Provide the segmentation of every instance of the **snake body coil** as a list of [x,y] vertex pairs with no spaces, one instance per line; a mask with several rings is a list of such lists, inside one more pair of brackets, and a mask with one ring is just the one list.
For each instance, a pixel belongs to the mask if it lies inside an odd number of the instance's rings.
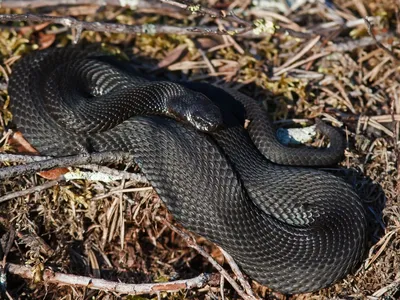
[[[207,84],[158,82],[148,81],[120,67],[119,63],[95,53],[71,48],[41,51],[25,56],[14,68],[9,85],[14,121],[30,143],[45,155],[64,156],[83,151],[129,151],[170,211],[182,225],[216,243],[229,253],[249,276],[261,283],[285,293],[296,293],[313,291],[327,286],[346,275],[359,261],[364,249],[366,225],[365,214],[362,204],[349,185],[333,175],[319,170],[284,165],[330,164],[340,158],[341,140],[332,128],[322,125],[320,129],[330,136],[332,147],[325,150],[288,149],[278,143],[269,125],[255,101],[234,91],[224,90]],[[245,116],[251,121],[248,131],[242,127]]]

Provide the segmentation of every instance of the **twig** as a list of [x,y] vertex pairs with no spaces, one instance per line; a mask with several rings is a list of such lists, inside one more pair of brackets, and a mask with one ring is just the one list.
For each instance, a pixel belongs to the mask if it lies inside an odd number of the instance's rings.
[[[27,168],[29,169],[34,168],[35,170],[42,167],[47,168],[47,165],[43,165],[40,163],[44,162],[51,165],[56,164],[59,159],[46,156],[38,156],[7,154],[0,154],[0,160],[4,162],[17,162],[28,163],[28,165],[9,167],[0,169],[0,174],[11,172],[12,174],[16,168],[21,169]],[[41,191],[52,187],[56,185],[61,181],[76,179],[88,179],[88,174],[81,172],[77,173],[73,171],[60,176],[56,179],[34,187],[24,190],[11,193],[0,197],[0,203],[15,198],[25,196],[32,193]],[[132,180],[139,183],[150,184],[143,174],[132,173],[113,169],[104,166],[92,165],[81,165],[78,167],[84,168],[98,172],[100,172],[95,174],[106,174],[112,177],[113,180]],[[82,157],[78,155],[74,157],[63,157],[61,164],[56,167],[64,166],[63,164],[65,159],[69,161],[76,159],[79,161]],[[150,186],[145,189],[152,189]],[[97,181],[99,176],[96,176]],[[26,171],[30,172],[31,170]]]
[[27,155],[14,154],[0,154],[0,161],[3,162],[23,163],[31,163],[46,160],[52,159],[52,157],[50,156]]
[[[198,4],[194,4],[188,1],[164,0],[159,0],[160,2],[184,9],[189,11],[193,14],[208,15],[214,18],[224,19],[238,24],[243,26],[240,31],[236,28],[230,28],[223,30],[216,27],[180,27],[164,25],[147,24],[141,25],[130,25],[96,22],[92,22],[80,21],[71,17],[60,17],[45,15],[22,14],[20,15],[0,15],[0,21],[22,21],[45,22],[60,24],[73,29],[75,31],[73,43],[77,43],[83,30],[88,30],[102,32],[136,34],[175,34],[198,35],[238,35],[242,36],[249,35],[253,37],[257,36],[261,37],[265,34],[273,34],[278,28],[272,21],[268,21],[264,19],[258,19],[253,22],[247,21],[236,16],[233,11],[225,12],[227,11],[204,7]],[[118,0],[117,5],[121,5],[125,6],[127,3]],[[289,31],[285,29],[285,34]]]
[[372,37],[375,42],[377,46],[383,50],[389,55],[398,63],[400,62],[400,59],[396,57],[394,53],[389,49],[382,44],[375,36],[375,35],[372,31],[372,25],[370,21],[369,21],[367,17],[364,17],[364,21],[366,25],[369,35]]
[[45,240],[34,231],[31,232],[19,231],[15,233],[19,240],[17,244],[23,244],[28,245],[32,248],[38,249],[37,250],[37,251],[47,256],[52,256],[55,252]]
[[238,23],[238,24],[242,25],[247,28],[253,28],[253,23],[242,19],[235,15],[232,11],[228,11],[220,10],[204,7],[199,4],[195,4],[188,1],[163,0],[160,0],[160,2],[169,4],[189,11],[193,14],[209,15],[214,18],[219,18]]
[[357,40],[349,40],[345,42],[337,43],[330,45],[326,48],[327,51],[332,52],[351,52],[359,48],[363,48],[376,44],[376,40],[381,41],[382,41],[391,37],[394,37],[394,34],[388,33],[387,34],[375,36],[375,40],[371,37],[364,37]]
[[307,43],[308,44],[296,54],[285,62],[285,63],[274,70],[274,74],[276,74],[280,71],[283,70],[293,64],[308,52],[317,44],[321,37],[320,36],[316,36],[316,37]]
[[[130,284],[99,279],[82,276],[54,272],[48,268],[43,271],[43,281],[46,283],[51,283],[72,285],[86,287],[92,289],[132,295],[151,294],[156,294],[161,291],[166,292],[176,292],[182,290],[188,290],[194,288],[200,288],[205,286],[210,279],[210,275],[206,274],[202,274],[194,278],[161,283],[137,284]],[[35,276],[30,267],[9,263],[7,266],[7,271],[12,274],[28,279],[31,279]]]
[[46,15],[22,14],[0,14],[0,22],[16,21],[47,22],[62,25],[76,30],[73,43],[77,43],[79,41],[82,30],[88,30],[96,32],[122,33],[131,34],[147,34],[151,35],[158,34],[181,34],[193,36],[202,35],[237,35],[241,33],[234,29],[229,29],[225,31],[220,30],[216,27],[181,27],[165,25],[148,24],[138,25],[130,25],[99,22],[91,22],[81,21],[71,17],[59,17]]
[[7,8],[28,8],[32,9],[36,8],[45,7],[64,6],[69,5],[95,5],[102,6],[106,5],[115,6],[127,6],[132,9],[150,8],[156,5],[158,1],[144,0],[140,1],[108,0],[22,0],[18,1],[12,0],[2,0],[0,3],[0,7]]
[[144,187],[125,189],[113,190],[105,194],[94,196],[91,200],[95,201],[101,199],[108,197],[109,197],[114,194],[119,194],[121,195],[126,192],[138,192],[149,191],[153,190],[153,187],[149,186],[151,187]]
[[30,194],[35,192],[39,192],[52,187],[58,184],[59,181],[64,180],[63,176],[61,176],[58,179],[46,182],[44,184],[23,190],[15,192],[10,193],[0,197],[0,203],[19,197],[22,197]]
[[183,238],[188,245],[190,247],[196,250],[200,254],[204,257],[208,259],[208,260],[220,273],[231,285],[242,298],[246,300],[256,300],[260,299],[251,294],[247,294],[235,281],[228,273],[228,272],[219,265],[212,257],[187,234],[177,228],[168,222],[164,220],[159,220],[166,225],[172,230]]
[[64,174],[65,181],[76,180],[87,180],[94,181],[111,182],[119,180],[131,180],[136,183],[149,184],[148,180],[146,179],[144,175],[136,173],[131,173],[108,168],[102,170],[105,172],[97,172],[99,171],[93,172],[83,171],[76,169],[70,171]]
[[139,183],[145,184],[149,184],[149,183],[145,176],[141,174],[137,173],[133,173],[121,170],[112,169],[105,166],[95,165],[79,165],[78,167],[85,169],[91,170],[95,172],[106,174],[112,176],[114,180],[131,180],[136,182]]
[[0,264],[0,287],[1,293],[0,295],[4,297],[4,293],[6,295],[8,299],[14,299],[8,294],[7,289],[7,280],[6,265],[7,257],[14,242],[16,233],[15,230],[14,226],[11,225],[10,229],[8,233],[8,239],[7,243],[4,248],[2,247],[3,256],[2,260]]
[[[141,174],[128,172],[126,171],[113,169],[105,166],[95,165],[91,165],[85,164],[87,165],[78,165],[77,167],[112,176],[114,180],[131,180],[145,184],[149,184],[149,183],[145,176]],[[26,164],[36,162],[53,159],[53,157],[49,156],[26,155],[12,154],[0,154],[0,162],[24,163]],[[64,178],[67,180],[72,180],[69,178]]]
[[30,163],[25,165],[21,165],[2,168],[0,170],[0,179],[3,179],[13,177],[24,174],[31,174],[42,170],[49,169],[57,167],[61,167],[74,166],[88,164],[118,163],[130,163],[133,161],[133,157],[129,153],[121,152],[99,152],[101,153],[85,154],[80,154],[73,156],[54,158]]
[[219,247],[220,250],[229,264],[232,270],[235,274],[240,282],[243,288],[244,288],[248,295],[255,297],[255,296],[248,281],[245,278],[243,274],[231,255],[229,254],[223,249]]

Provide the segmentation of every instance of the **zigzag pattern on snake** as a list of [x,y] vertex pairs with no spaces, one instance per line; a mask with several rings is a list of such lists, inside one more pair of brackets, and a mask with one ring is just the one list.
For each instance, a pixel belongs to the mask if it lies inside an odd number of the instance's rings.
[[[324,171],[299,166],[334,164],[341,156],[343,139],[338,131],[327,125],[319,124],[320,129],[329,136],[332,145],[326,149],[287,148],[279,144],[265,114],[254,100],[235,91],[227,90],[201,83],[174,83],[163,81],[150,81],[123,67],[121,62],[100,53],[71,48],[40,51],[27,55],[15,65],[9,84],[9,91],[14,122],[25,137],[41,154],[57,156],[71,155],[83,151],[103,151],[116,150],[129,151],[169,210],[184,227],[207,238],[227,251],[251,278],[283,293],[297,293],[313,291],[330,285],[350,272],[360,260],[364,250],[366,227],[365,211],[360,200],[350,186],[342,180]],[[248,130],[243,126],[245,118],[251,119]]]

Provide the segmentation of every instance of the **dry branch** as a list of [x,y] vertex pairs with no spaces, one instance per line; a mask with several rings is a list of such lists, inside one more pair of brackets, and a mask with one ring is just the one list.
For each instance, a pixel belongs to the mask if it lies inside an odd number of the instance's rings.
[[0,21],[6,22],[9,21],[27,21],[43,23],[47,22],[61,25],[78,30],[74,40],[75,44],[79,40],[82,30],[88,30],[98,32],[120,33],[133,34],[177,34],[200,35],[206,34],[209,35],[217,35],[228,34],[215,28],[187,27],[180,27],[164,25],[145,24],[143,25],[130,25],[99,22],[92,22],[80,21],[72,17],[58,17],[46,15],[22,14],[4,14],[0,16]]
[[227,11],[209,8],[196,4],[191,3],[190,1],[154,0],[141,1],[113,0],[93,0],[95,1],[87,0],[24,0],[18,1],[8,0],[0,1],[0,7],[9,8],[29,8],[50,7],[62,5],[66,6],[75,5],[95,5],[102,6],[106,5],[115,6],[128,7],[135,10],[148,9],[166,9],[170,8],[181,11],[186,10],[192,14],[207,15],[216,18],[220,18],[237,23],[245,27],[251,27],[254,25],[250,22],[242,19],[236,16],[233,11],[225,12]]
[[13,0],[2,0],[0,3],[0,7],[7,8],[29,8],[31,9],[43,7],[65,6],[74,5],[95,5],[102,6],[106,5],[115,6],[127,6],[132,9],[143,9],[157,6],[165,8],[166,5],[160,5],[159,1],[151,0],[128,1],[120,0],[21,0],[17,1]]
[[[188,246],[196,250],[200,254],[208,260],[218,271],[231,285],[242,298],[246,300],[258,300],[259,298],[253,294],[252,290],[250,289],[248,284],[244,285],[243,290],[223,267],[218,264],[204,249],[195,242],[193,238],[186,233],[180,230],[176,227],[164,220],[160,220],[167,226],[176,233],[184,239]],[[232,257],[228,256],[231,265],[233,263],[235,271],[239,269]],[[240,271],[236,275],[242,278],[238,279],[242,282],[246,281]]]
[[[77,43],[83,30],[88,30],[96,32],[121,33],[130,34],[147,34],[151,35],[160,34],[180,34],[193,36],[204,35],[242,35],[240,32],[233,28],[222,30],[216,27],[183,27],[164,25],[151,24],[135,25],[129,25],[112,23],[80,21],[72,17],[59,17],[46,15],[26,14],[0,14],[0,22],[21,21],[26,21],[43,23],[47,22],[55,24],[59,24],[77,30],[74,39],[74,43]],[[243,32],[243,35],[248,35],[247,32]],[[263,37],[260,33],[259,37]],[[250,34],[254,34],[252,31]]]
[[[0,15],[0,21],[6,22],[9,21],[19,21],[46,22],[63,25],[69,28],[75,29],[74,43],[77,43],[83,30],[88,30],[98,32],[120,33],[133,34],[174,34],[197,35],[235,35],[257,37],[261,37],[266,34],[273,34],[277,28],[274,23],[263,19],[259,19],[252,22],[242,19],[237,16],[231,11],[220,10],[204,7],[198,4],[194,4],[188,1],[162,0],[158,2],[169,4],[176,7],[187,10],[193,14],[203,15],[207,15],[213,18],[224,19],[228,21],[234,22],[244,27],[239,30],[233,27],[225,29],[221,29],[217,27],[183,27],[164,25],[152,24],[132,25],[98,22],[92,22],[80,21],[72,17],[60,17],[47,15],[33,14],[8,14]],[[114,5],[124,5],[129,4],[127,1],[116,1]],[[60,1],[65,4],[72,4],[76,1]]]
[[[131,295],[152,294],[156,294],[160,292],[176,292],[181,290],[204,287],[210,279],[210,275],[206,274],[202,274],[194,278],[161,283],[137,284],[131,284],[111,281],[83,276],[74,275],[55,272],[49,269],[45,269],[43,272],[43,282],[48,283],[65,284],[69,285],[80,286],[99,290]],[[34,274],[31,268],[24,266],[8,263],[7,266],[7,271],[12,274],[28,279],[34,279]]]
[[[44,169],[53,168],[55,163],[57,167],[64,167],[75,165],[75,163],[80,167],[95,171],[99,174],[106,174],[107,178],[111,176],[113,179],[133,180],[139,183],[149,184],[145,176],[141,174],[112,169],[104,166],[94,165],[82,165],[78,162],[90,160],[95,157],[93,162],[98,162],[102,158],[106,159],[102,162],[115,162],[113,155],[102,153],[100,157],[96,157],[97,154],[92,155],[90,159],[87,154],[68,157],[54,158],[48,156],[44,156],[7,154],[0,154],[0,162],[26,163],[26,165],[21,165],[2,168],[0,170],[0,177],[5,176],[2,178],[12,177],[11,173],[16,175],[15,170],[17,170],[17,173],[26,174],[25,169],[28,173],[42,170]],[[86,173],[79,174],[75,174],[75,172],[70,172],[60,176],[54,180],[46,182],[44,184],[23,190],[10,193],[0,197],[0,203],[15,198],[24,196],[50,188],[56,185],[61,181],[76,179],[71,177],[77,176],[81,179],[85,178]],[[130,163],[131,155],[118,153],[116,158],[118,161]],[[72,165],[68,164],[72,162]]]
[[400,61],[400,60],[391,50],[386,47],[377,39],[375,35],[372,31],[372,25],[368,18],[366,17],[365,16],[364,21],[365,23],[369,34],[372,38],[378,47],[385,51],[395,62],[399,63]]
[[233,11],[228,11],[220,10],[204,7],[199,4],[194,4],[189,1],[162,0],[160,2],[169,4],[189,11],[194,14],[205,15],[209,15],[210,17],[224,19],[230,21],[235,22],[245,27],[250,28],[254,26],[251,22],[244,20],[235,15]]
[[94,165],[78,165],[78,167],[85,169],[86,169],[99,173],[106,174],[113,177],[119,179],[114,179],[117,180],[132,180],[138,183],[146,184],[150,184],[144,175],[137,173],[133,173],[121,170],[112,169],[105,166],[96,165],[92,164]]
[[45,160],[34,162],[24,165],[20,165],[2,168],[0,170],[0,179],[9,178],[24,174],[32,174],[36,172],[48,169],[59,167],[75,166],[87,164],[95,164],[114,163],[118,164],[123,163],[128,164],[132,162],[133,158],[131,154],[117,151],[118,152],[104,152],[89,154],[80,154],[73,156],[62,157]]
[[59,181],[64,180],[64,176],[60,176],[58,179],[46,182],[44,184],[36,186],[23,190],[10,193],[0,197],[0,203],[19,197],[22,197],[33,193],[42,191],[50,188],[57,185]]
[[[135,173],[109,168],[105,166],[85,164],[86,165],[76,165],[81,168],[90,170],[95,172],[109,175],[116,178],[120,179],[131,180],[138,182],[147,184],[149,183],[145,176],[141,174]],[[26,155],[12,154],[0,154],[0,162],[19,163],[23,163],[27,164],[41,161],[53,159],[53,157],[49,156]]]
[[255,296],[249,283],[245,278],[242,272],[239,267],[234,260],[232,256],[223,249],[219,247],[220,250],[224,256],[231,268],[233,272],[234,272],[242,286],[245,290],[247,294],[253,297],[255,297]]
[[0,153],[0,161],[3,162],[22,163],[31,163],[46,160],[52,159],[52,157],[50,156],[27,155],[14,154],[10,154]]

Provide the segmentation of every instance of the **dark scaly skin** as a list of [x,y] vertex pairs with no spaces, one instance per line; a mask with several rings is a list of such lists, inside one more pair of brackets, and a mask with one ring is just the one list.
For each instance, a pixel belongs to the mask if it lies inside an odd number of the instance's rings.
[[[197,129],[206,131],[215,129],[220,125],[221,119],[220,112],[210,100],[200,93],[193,92],[176,83],[164,81],[150,82],[144,79],[119,69],[117,62],[113,65],[113,59],[104,60],[101,55],[98,59],[99,52],[71,51],[67,49],[59,49],[55,51],[43,51],[38,57],[30,59],[30,55],[15,66],[17,75],[11,80],[9,92],[11,97],[24,100],[13,104],[14,120],[27,139],[41,148],[43,153],[47,152],[62,155],[66,153],[75,153],[90,149],[88,142],[88,136],[94,132],[101,132],[113,127],[134,115],[153,114],[160,114],[172,117],[193,124]],[[52,136],[61,136],[58,144],[51,141]],[[197,111],[206,108],[206,113],[199,115]],[[29,68],[31,72],[27,75],[24,70]],[[27,120],[20,123],[20,116]],[[39,131],[36,124],[43,124]],[[67,145],[66,149],[58,145]],[[61,134],[68,130],[68,135]],[[20,84],[19,88],[12,87]],[[58,149],[63,152],[54,152]]]
[[[128,151],[133,154],[137,163],[175,218],[187,228],[213,241],[232,255],[246,273],[259,282],[284,293],[297,293],[313,291],[327,286],[346,275],[359,262],[364,249],[366,222],[363,206],[351,187],[338,178],[325,172],[308,168],[300,168],[273,164],[258,151],[243,126],[242,102],[223,90],[204,84],[183,84],[186,88],[200,92],[212,100],[221,110],[224,123],[220,129],[207,134],[198,131],[193,126],[160,116],[131,116],[119,124],[105,130],[95,131],[88,135],[70,129],[63,129],[59,122],[50,118],[56,115],[38,111],[36,102],[44,99],[33,79],[46,72],[41,69],[46,65],[56,67],[66,59],[55,54],[44,61],[40,52],[14,67],[9,87],[13,113],[17,124],[27,138],[42,154],[55,155],[68,155],[77,150],[76,143],[85,140],[91,151],[107,151],[111,150]],[[196,110],[196,116],[206,114],[207,108]],[[89,89],[100,89],[106,87],[100,86]]]
[[246,117],[250,122],[247,128],[253,142],[261,153],[271,161],[278,164],[297,166],[327,166],[337,164],[343,158],[343,154],[346,143],[344,136],[340,131],[333,127],[329,126],[321,121],[317,120],[317,129],[329,137],[330,145],[328,148],[313,148],[309,147],[293,148],[282,145],[277,139],[273,125],[270,120],[266,117],[266,113],[256,101],[241,93],[231,89],[225,90],[244,106],[246,113]]

